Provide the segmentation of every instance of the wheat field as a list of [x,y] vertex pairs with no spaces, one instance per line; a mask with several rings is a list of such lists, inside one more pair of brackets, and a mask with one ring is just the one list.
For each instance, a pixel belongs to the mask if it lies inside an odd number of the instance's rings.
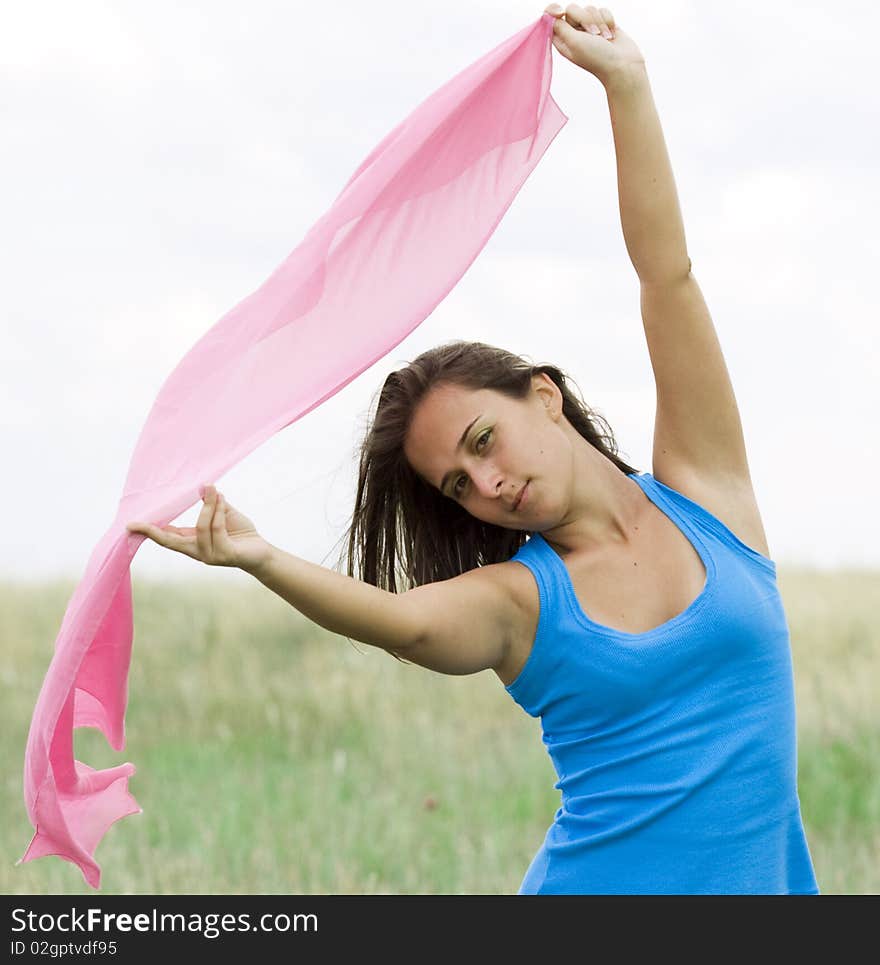
[[[75,757],[99,769],[130,760],[138,767],[128,786],[143,811],[112,826],[95,853],[102,868],[101,894],[514,894],[560,803],[552,766],[542,744],[539,724],[520,711],[491,672],[455,678],[397,662],[385,652],[332,635],[308,621],[252,578],[236,571],[241,580],[161,585],[134,578],[135,627],[124,752],[114,752],[97,729],[75,731]],[[880,598],[880,571],[823,572],[780,567],[778,579],[791,631],[798,718],[798,787],[804,824],[822,894],[877,894],[880,884],[880,617],[873,602]],[[3,713],[0,888],[4,894],[93,894],[76,866],[53,856],[15,866],[32,835],[22,796],[22,769],[29,722],[74,583],[0,584]]]

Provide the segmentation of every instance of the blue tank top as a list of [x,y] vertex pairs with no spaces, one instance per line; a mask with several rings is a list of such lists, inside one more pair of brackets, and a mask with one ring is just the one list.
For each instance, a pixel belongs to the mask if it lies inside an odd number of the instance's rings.
[[562,803],[520,886],[519,894],[820,894],[804,832],[797,789],[796,719],[789,633],[773,561],[747,546],[706,509],[647,474],[628,474],[689,540],[703,561],[707,576],[702,592],[681,614],[648,632],[631,634],[593,622],[580,607],[565,562],[536,531],[512,558],[532,571],[539,591],[540,615],[532,650],[518,677],[505,689],[528,714],[541,720],[543,740],[557,774]]

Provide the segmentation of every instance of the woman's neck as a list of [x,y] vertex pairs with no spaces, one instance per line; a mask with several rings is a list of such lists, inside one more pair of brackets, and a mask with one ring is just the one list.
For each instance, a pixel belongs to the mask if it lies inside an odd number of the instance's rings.
[[591,555],[622,548],[638,536],[646,499],[641,487],[602,453],[572,429],[577,438],[573,440],[572,498],[569,511],[562,523],[541,534],[560,555],[578,554]]

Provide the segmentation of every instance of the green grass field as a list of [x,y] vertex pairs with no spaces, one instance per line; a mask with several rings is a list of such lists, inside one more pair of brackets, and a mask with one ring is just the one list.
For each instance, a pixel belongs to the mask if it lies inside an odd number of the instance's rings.
[[[98,730],[75,731],[75,756],[98,769],[130,760],[139,768],[128,785],[144,812],[112,825],[95,853],[103,874],[100,894],[514,894],[559,804],[555,773],[542,744],[539,725],[515,705],[492,672],[453,678],[399,663],[382,651],[329,634],[309,622],[245,573],[239,581],[161,586],[134,578],[135,629],[124,752],[114,753]],[[880,573],[862,571],[825,573],[779,568],[779,583],[791,627],[798,717],[799,793],[807,837],[822,894],[876,894],[880,887],[880,616],[870,601],[880,598]],[[22,798],[22,766],[29,723],[73,584],[0,584],[3,714],[0,888],[4,894],[97,894],[85,884],[78,867],[53,856],[14,867],[33,834]]]

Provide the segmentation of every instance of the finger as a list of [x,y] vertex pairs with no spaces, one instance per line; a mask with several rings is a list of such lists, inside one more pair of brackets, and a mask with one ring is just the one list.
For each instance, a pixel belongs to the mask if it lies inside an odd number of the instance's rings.
[[212,535],[213,545],[216,549],[222,545],[226,532],[225,500],[221,493],[217,493],[217,505],[212,524]]
[[569,4],[565,10],[565,17],[563,18],[567,25],[577,28],[584,29],[585,25],[586,13],[584,9],[574,4]]
[[599,8],[599,11],[604,21],[610,29],[614,29],[616,25],[613,13],[609,8]]
[[152,540],[163,547],[173,549],[178,548],[169,541],[169,537],[163,529],[148,523],[137,522],[127,524],[127,529],[134,534],[142,535]]
[[212,486],[206,486],[203,506],[196,524],[197,546],[203,559],[210,559],[213,554],[211,527],[213,518],[216,508],[216,489]]
[[130,521],[126,526],[127,531],[135,535],[142,535],[146,536],[153,527],[149,523],[138,521]]
[[598,10],[595,6],[586,6],[585,13],[584,27],[593,35],[601,35],[601,17]]
[[154,528],[161,532],[168,532],[182,536],[194,536],[196,532],[194,528],[187,528],[168,525],[164,527],[153,527],[152,524],[136,521],[132,521],[125,526],[130,533],[144,535],[148,529]]
[[567,22],[564,14],[555,20],[553,25],[554,35],[556,39],[564,43],[569,40],[570,35],[569,32],[577,29]]
[[613,39],[613,32],[614,22],[613,15],[609,9],[605,8],[599,8],[598,11],[600,18],[600,25],[603,36],[609,40]]

